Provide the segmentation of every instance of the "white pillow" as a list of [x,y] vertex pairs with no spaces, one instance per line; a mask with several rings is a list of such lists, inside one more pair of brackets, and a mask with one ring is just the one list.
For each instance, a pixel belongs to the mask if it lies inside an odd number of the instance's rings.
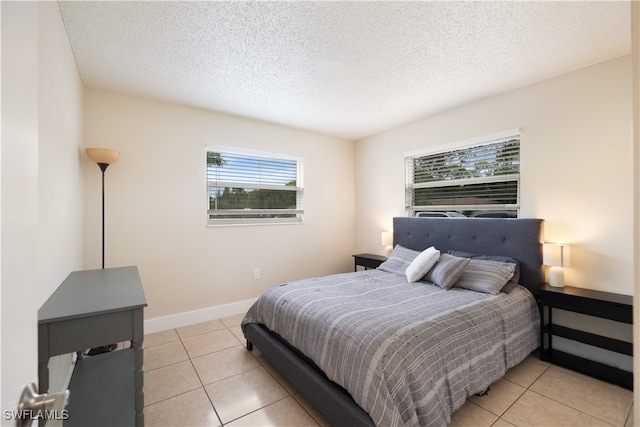
[[417,282],[437,263],[440,257],[440,251],[436,249],[432,246],[420,253],[411,263],[407,268],[405,272],[407,278],[410,283]]

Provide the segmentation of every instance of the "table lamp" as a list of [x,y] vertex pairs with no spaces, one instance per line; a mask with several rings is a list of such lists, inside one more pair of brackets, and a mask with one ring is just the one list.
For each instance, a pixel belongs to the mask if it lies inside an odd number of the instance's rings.
[[388,257],[391,252],[393,248],[393,232],[386,232],[386,231],[381,233],[381,244],[386,247],[385,248],[385,256]]
[[555,244],[545,243],[543,246],[543,264],[550,266],[549,275],[549,280],[548,282],[550,286],[559,287],[565,287],[564,278],[564,272],[563,267],[567,267],[570,266],[570,249],[569,245],[563,244]]

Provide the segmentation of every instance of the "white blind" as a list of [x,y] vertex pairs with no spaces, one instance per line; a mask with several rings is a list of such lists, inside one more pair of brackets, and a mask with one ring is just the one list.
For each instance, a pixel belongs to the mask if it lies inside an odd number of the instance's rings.
[[520,135],[518,133],[490,140],[471,146],[425,154],[415,154],[405,157],[406,173],[406,209],[412,216],[419,212],[434,210],[443,211],[517,210],[519,206],[520,166]]
[[243,150],[210,145],[207,149],[207,173],[209,208],[208,219],[210,225],[272,223],[301,222],[303,213],[302,204],[303,189],[302,180],[303,160],[299,157],[255,151]]

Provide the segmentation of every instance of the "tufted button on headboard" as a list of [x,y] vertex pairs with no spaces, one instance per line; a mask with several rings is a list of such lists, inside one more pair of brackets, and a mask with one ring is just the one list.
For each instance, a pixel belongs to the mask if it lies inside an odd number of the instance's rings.
[[542,266],[543,220],[523,218],[517,219],[487,218],[429,218],[397,217],[393,219],[394,229],[394,245],[399,244],[407,248],[420,251],[432,246],[444,253],[450,250],[462,251],[476,254],[509,256],[519,261],[521,269],[520,284],[534,291],[542,286],[544,282],[544,278]]

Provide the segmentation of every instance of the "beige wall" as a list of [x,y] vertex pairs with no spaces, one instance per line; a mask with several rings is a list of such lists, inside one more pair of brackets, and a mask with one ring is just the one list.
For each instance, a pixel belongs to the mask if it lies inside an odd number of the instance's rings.
[[[150,304],[145,317],[154,318],[252,299],[271,286],[291,279],[350,270],[352,251],[382,253],[380,231],[391,228],[391,217],[404,214],[404,153],[513,128],[522,130],[522,173],[521,216],[546,219],[546,240],[572,244],[572,266],[566,270],[567,284],[627,294],[633,293],[633,275],[630,57],[623,57],[502,95],[475,102],[356,142],[354,153],[353,143],[317,134],[216,113],[88,89],[85,98],[85,146],[103,146],[122,150],[122,158],[107,170],[107,267],[138,264]],[[206,224],[206,193],[202,160],[206,144],[222,144],[305,156],[305,225],[208,228]],[[84,268],[100,268],[100,170],[85,159]],[[262,278],[255,282],[251,276],[254,268],[262,269]]]
[[[271,124],[190,108],[125,96],[109,92],[87,89],[85,99],[85,147],[96,146],[121,150],[121,159],[106,170],[106,267],[138,265],[149,305],[144,317],[149,319],[218,306],[256,298],[269,287],[290,280],[351,270],[354,245],[354,155],[352,142]],[[206,227],[207,198],[205,168],[205,148],[207,144],[217,144],[304,156],[304,199],[305,219],[302,225]],[[100,170],[85,158],[84,183],[84,268],[100,268]],[[253,280],[253,268],[261,268],[261,280]]]
[[[17,401],[25,382],[35,380],[37,361],[37,306],[33,298],[38,273],[34,267],[37,260],[37,194],[38,190],[37,159],[37,115],[38,7],[34,4],[3,1],[0,5],[2,22],[0,26],[2,41],[0,52],[2,61],[1,149],[0,158],[1,231],[0,296],[1,309],[0,360],[0,371],[2,408],[17,408]],[[24,341],[24,346],[15,344]]]
[[[80,149],[82,130],[82,86],[56,2],[2,2],[0,8],[2,15],[2,102],[1,187],[1,319],[1,400],[3,409],[15,409],[24,384],[37,380],[37,310],[71,271],[82,268],[82,210]],[[65,377],[70,359],[67,363],[50,365],[52,376]],[[59,384],[63,379],[52,378],[52,383]]]
[[82,268],[82,164],[81,160],[83,108],[83,85],[79,75],[57,4],[53,2],[41,2],[39,10],[39,26],[38,133],[38,244],[38,285],[42,290],[39,300],[41,305],[70,272]]
[[391,228],[391,217],[404,214],[404,153],[515,128],[521,128],[521,217],[544,217],[546,241],[571,243],[571,267],[566,270],[566,284],[632,295],[633,291],[633,230],[631,116],[631,58],[626,56],[501,95],[481,100],[356,142],[356,250],[382,253],[380,231]]
[[[53,2],[40,2],[39,12],[38,101],[38,192],[37,273],[36,290],[38,308],[73,270],[82,270],[82,164],[81,160],[83,108],[83,85],[79,75],[57,4]],[[71,369],[71,356],[57,356],[50,360],[50,392],[66,389]]]

